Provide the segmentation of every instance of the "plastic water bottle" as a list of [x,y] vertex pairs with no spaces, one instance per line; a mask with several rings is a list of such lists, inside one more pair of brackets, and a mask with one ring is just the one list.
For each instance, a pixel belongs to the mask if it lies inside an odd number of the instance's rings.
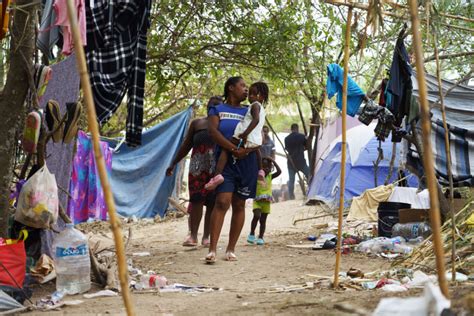
[[167,282],[167,281],[166,277],[154,274],[145,274],[140,277],[140,282],[138,282],[135,286],[136,289],[139,290],[155,288],[162,288],[166,286]]
[[431,234],[431,230],[430,226],[426,223],[422,222],[417,223],[395,224],[392,229],[392,236],[401,236],[408,240],[415,239],[421,236],[425,239]]
[[56,272],[57,273],[56,286],[57,291],[63,292],[67,294],[73,294],[82,293],[87,291],[91,288],[90,273],[91,267],[87,237],[79,231],[75,229],[73,224],[66,224],[66,229],[61,232],[54,240],[53,244],[53,248]]

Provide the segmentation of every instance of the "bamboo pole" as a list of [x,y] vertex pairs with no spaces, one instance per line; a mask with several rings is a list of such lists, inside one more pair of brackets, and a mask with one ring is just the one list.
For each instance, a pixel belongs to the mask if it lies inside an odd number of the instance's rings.
[[[355,8],[363,10],[368,11],[369,7],[367,4],[355,2],[349,2],[346,0],[325,0],[325,3],[332,4],[338,6],[346,6],[350,8]],[[408,20],[408,14],[407,16],[408,11],[403,11],[403,13],[399,14],[388,11],[382,11],[382,15],[393,17],[397,19],[404,20]],[[449,29],[455,29],[471,33],[474,33],[474,29],[441,22],[440,25],[441,25]],[[426,19],[422,19],[422,21],[426,21]]]
[[347,17],[344,47],[344,59],[343,63],[344,69],[342,99],[342,142],[341,161],[340,184],[340,194],[338,216],[338,231],[337,235],[336,258],[334,277],[333,287],[337,288],[339,284],[339,275],[341,256],[342,251],[341,247],[342,243],[342,229],[343,217],[344,201],[345,179],[346,146],[346,126],[347,104],[348,69],[349,57],[349,50],[351,35],[352,11],[352,7],[349,7]]
[[447,159],[446,166],[449,183],[450,196],[449,197],[449,206],[451,217],[451,227],[452,225],[451,238],[452,245],[451,252],[451,260],[452,268],[451,266],[452,278],[453,283],[456,279],[456,269],[455,265],[456,251],[455,239],[456,241],[455,223],[453,203],[454,196],[453,187],[452,162],[450,148],[450,141],[449,130],[447,124],[445,107],[444,102],[444,95],[442,87],[440,63],[438,56],[437,39],[436,31],[433,36],[433,41],[434,51],[436,63],[436,72],[438,84],[439,97],[441,109],[443,123],[443,127],[445,131],[445,150]]
[[72,31],[76,56],[77,60],[77,65],[81,81],[81,85],[84,95],[84,99],[87,109],[87,116],[89,129],[91,133],[95,160],[98,168],[99,176],[103,189],[106,203],[110,220],[111,229],[113,233],[117,255],[118,269],[122,295],[127,313],[129,315],[135,315],[134,307],[129,289],[128,278],[128,274],[125,255],[122,232],[117,215],[114,201],[110,185],[108,180],[105,163],[99,144],[99,131],[94,103],[85,58],[83,47],[77,22],[77,15],[73,0],[67,0],[67,4],[68,16]]
[[448,298],[449,294],[446,279],[443,247],[441,239],[440,224],[440,215],[437,184],[437,180],[435,175],[432,149],[431,144],[431,123],[429,109],[429,105],[427,99],[427,92],[423,60],[423,54],[422,41],[420,31],[420,22],[418,16],[416,0],[410,0],[409,2],[412,25],[413,40],[417,69],[417,78],[419,85],[419,90],[421,109],[423,147],[424,153],[423,158],[424,168],[426,175],[430,198],[430,218],[433,235],[434,251],[435,249],[438,279],[441,290],[445,297]]

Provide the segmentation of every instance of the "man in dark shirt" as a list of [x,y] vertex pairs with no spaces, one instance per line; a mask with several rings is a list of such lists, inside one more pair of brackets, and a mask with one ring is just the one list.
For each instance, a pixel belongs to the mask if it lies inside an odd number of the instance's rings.
[[267,157],[271,157],[274,161],[275,159],[275,152],[276,152],[275,148],[275,144],[269,135],[269,130],[268,126],[264,125],[262,129],[263,139],[262,145],[260,148],[260,150],[262,158]]
[[295,199],[294,190],[295,175],[300,170],[305,176],[307,179],[309,176],[309,168],[306,161],[304,157],[304,151],[307,150],[307,140],[305,135],[299,132],[298,124],[295,123],[291,125],[291,133],[285,139],[285,148],[289,155],[289,158],[287,162],[289,175],[288,187],[289,195],[289,199]]

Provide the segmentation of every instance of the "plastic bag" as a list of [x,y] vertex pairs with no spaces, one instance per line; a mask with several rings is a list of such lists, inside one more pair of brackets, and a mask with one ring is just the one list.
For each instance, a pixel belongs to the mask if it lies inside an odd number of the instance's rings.
[[54,175],[50,173],[46,165],[45,165],[35,173],[24,185],[21,190],[15,215],[15,220],[25,225],[36,228],[49,228],[56,223],[58,215],[58,207],[59,203],[58,198],[58,190],[56,180]]

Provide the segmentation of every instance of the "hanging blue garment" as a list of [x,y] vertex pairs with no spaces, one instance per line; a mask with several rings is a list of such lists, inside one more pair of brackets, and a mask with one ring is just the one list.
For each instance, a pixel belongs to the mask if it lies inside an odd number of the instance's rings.
[[[337,64],[331,64],[327,66],[327,73],[328,73],[326,89],[329,100],[337,93],[337,99],[336,104],[339,109],[342,110],[342,97],[343,75],[343,69]],[[356,115],[362,102],[364,98],[365,94],[359,86],[355,82],[349,75],[348,77],[347,100],[347,114],[353,117]]]

